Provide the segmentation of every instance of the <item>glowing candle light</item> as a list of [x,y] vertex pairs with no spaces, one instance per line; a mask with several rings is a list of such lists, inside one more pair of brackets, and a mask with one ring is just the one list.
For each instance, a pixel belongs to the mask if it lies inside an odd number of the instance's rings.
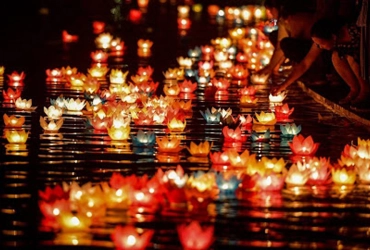
[[2,93],[3,93],[3,97],[5,102],[9,102],[13,103],[15,100],[21,96],[21,91],[18,87],[16,90],[13,90],[13,89],[9,87],[6,91],[4,89]]
[[212,147],[213,143],[210,143],[207,141],[203,142],[199,142],[201,143],[198,145],[193,142],[190,143],[190,147],[187,147],[188,150],[192,156],[199,157],[205,157],[209,154]]
[[178,12],[178,16],[182,18],[187,18],[189,15],[189,10],[190,10],[189,6],[185,5],[179,5],[177,8]]
[[310,136],[309,136],[305,138],[301,135],[297,135],[296,137],[295,135],[292,142],[289,142],[289,146],[294,154],[297,155],[307,156],[311,156],[315,154],[319,146],[319,143],[316,143],[312,140],[314,139]]
[[78,35],[73,35],[69,34],[66,30],[63,30],[62,33],[62,40],[64,43],[68,43],[77,42],[79,38]]
[[20,116],[19,118],[14,115],[9,116],[6,114],[4,114],[3,117],[4,122],[5,126],[5,127],[10,128],[17,128],[22,127],[25,122],[25,118],[24,116]]
[[81,214],[75,215],[69,212],[62,212],[57,218],[58,221],[60,226],[63,231],[83,231],[87,230],[90,226],[92,222],[90,218]]
[[90,56],[93,62],[98,63],[106,63],[108,59],[108,53],[105,52],[101,50],[96,50],[98,51],[91,52]]
[[114,230],[111,236],[111,237],[116,248],[116,249],[121,250],[145,250],[150,241],[154,233],[154,231],[152,230],[148,230],[143,233],[140,235],[137,231],[135,227],[128,225],[124,226],[117,226]]
[[180,146],[181,142],[181,140],[176,137],[171,137],[173,138],[167,137],[158,137],[157,136],[156,141],[158,145],[158,150],[163,153],[176,153],[182,150],[184,148]]
[[110,44],[113,38],[113,36],[111,34],[107,33],[101,33],[95,40],[95,44],[96,44],[98,48],[106,49],[110,48]]
[[48,132],[58,132],[58,131],[61,127],[63,124],[63,118],[61,118],[55,122],[54,120],[47,122],[45,118],[41,117],[40,118],[40,124],[43,129]]
[[186,30],[190,28],[191,26],[191,22],[189,18],[179,18],[177,19],[178,25],[178,29],[182,30]]
[[213,226],[209,226],[202,228],[198,222],[194,221],[193,221],[188,225],[184,224],[177,227],[177,231],[179,236],[180,241],[184,249],[198,249],[196,250],[204,249],[208,249],[212,245],[214,228]]
[[24,129],[20,130],[11,130],[5,129],[4,132],[6,138],[9,143],[16,143],[21,144],[26,143],[26,142],[28,138],[29,132],[26,132]]
[[95,34],[99,34],[103,32],[104,32],[105,26],[106,24],[104,22],[100,21],[93,21],[92,25],[93,27],[93,33]]

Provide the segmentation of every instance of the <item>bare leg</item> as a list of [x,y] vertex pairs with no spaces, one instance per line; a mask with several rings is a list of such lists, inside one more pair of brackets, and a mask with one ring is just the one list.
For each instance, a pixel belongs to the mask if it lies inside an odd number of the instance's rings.
[[356,98],[360,91],[360,87],[357,78],[349,64],[349,62],[345,59],[341,59],[338,54],[338,52],[334,51],[332,55],[332,62],[334,67],[338,73],[350,88],[350,92],[349,93],[345,98],[340,101],[341,104],[345,104],[350,102],[351,101]]
[[370,96],[370,88],[369,83],[362,78],[360,74],[360,67],[358,63],[356,62],[352,56],[347,56],[346,58],[359,83],[360,91],[358,95],[352,102],[353,103],[357,103],[362,102],[369,98]]

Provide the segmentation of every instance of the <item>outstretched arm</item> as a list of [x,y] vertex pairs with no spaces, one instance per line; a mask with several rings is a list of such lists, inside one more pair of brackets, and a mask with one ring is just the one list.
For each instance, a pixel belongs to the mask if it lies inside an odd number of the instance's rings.
[[285,81],[280,85],[276,86],[271,90],[272,94],[276,94],[284,90],[288,87],[304,74],[310,67],[320,54],[322,50],[320,48],[319,49],[315,43],[313,43],[309,51],[303,60],[293,67],[292,71]]

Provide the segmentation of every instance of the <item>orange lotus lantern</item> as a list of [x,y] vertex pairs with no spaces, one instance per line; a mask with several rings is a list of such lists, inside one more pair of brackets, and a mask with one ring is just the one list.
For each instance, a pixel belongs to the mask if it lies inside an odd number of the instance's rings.
[[90,76],[97,78],[104,78],[107,73],[108,73],[109,70],[110,69],[104,66],[102,67],[95,66],[91,68],[90,68],[87,70]]
[[19,130],[11,130],[5,129],[4,132],[5,136],[9,143],[14,143],[21,144],[26,143],[26,142],[28,138],[29,133],[24,130],[25,129]]
[[61,213],[66,213],[70,211],[71,210],[70,206],[71,207],[70,201],[65,199],[56,199],[58,200],[51,201],[45,202],[47,201],[40,201],[39,204],[40,210],[46,219],[54,219],[58,217]]
[[92,223],[92,219],[84,215],[80,214],[75,215],[70,212],[62,212],[57,218],[57,220],[62,230],[65,231],[71,232],[72,231],[85,231],[89,228]]
[[63,77],[65,78],[69,76],[71,76],[77,74],[77,68],[72,68],[69,66],[65,67],[62,67],[61,69]]
[[201,46],[201,50],[202,54],[205,58],[203,59],[207,59],[213,56],[214,51],[214,47],[213,47],[209,45],[204,45],[206,46]]
[[110,34],[108,33],[101,33],[95,40],[95,42],[98,48],[106,49],[110,48],[110,44],[113,38],[114,37]]
[[194,221],[192,221],[189,225],[185,225],[185,224],[177,226],[177,230],[179,237],[181,243],[184,249],[189,250],[204,250],[209,249],[213,242],[213,237],[214,227],[212,226],[208,226],[204,228],[202,228],[198,222]]
[[236,65],[231,68],[230,69],[228,73],[232,76],[233,79],[241,80],[245,80],[249,75],[249,73],[248,69],[244,68],[244,66],[240,65]]
[[287,94],[287,92],[285,91],[281,91],[283,92],[278,93],[275,95],[270,94],[269,97],[269,101],[272,103],[282,103],[285,98],[286,98]]
[[247,54],[239,52],[236,56],[236,58],[237,62],[242,63],[247,63],[249,58],[248,58]]
[[201,143],[198,145],[193,142],[190,143],[190,147],[187,147],[188,150],[192,156],[199,157],[207,157],[210,152],[210,151],[212,147],[213,143],[210,143],[207,141],[203,142],[199,142]]
[[142,76],[147,76],[149,80],[152,75],[154,71],[154,70],[151,66],[147,66],[145,67],[139,67],[137,73],[137,75]]
[[306,165],[310,172],[309,180],[308,180],[307,184],[312,185],[322,185],[327,184],[331,181],[329,179],[331,172],[332,167],[328,158],[317,158],[315,157],[309,161]]
[[167,95],[165,96],[175,96],[179,95],[181,90],[179,84],[165,84],[163,88],[163,92]]
[[164,153],[177,153],[183,149],[184,148],[180,146],[181,142],[181,140],[176,137],[156,137],[156,141],[158,145],[158,151]]
[[266,83],[269,76],[270,75],[252,75],[251,78],[251,82],[254,84],[264,84]]
[[95,78],[91,77],[87,77],[87,78],[84,83],[83,87],[86,93],[90,95],[96,94],[99,91],[100,87],[100,82]]
[[282,121],[287,120],[292,113],[293,113],[294,109],[294,107],[291,109],[289,109],[289,107],[287,103],[281,106],[275,106],[275,115],[277,119],[277,121]]
[[15,115],[8,116],[7,114],[5,114],[4,113],[3,118],[4,121],[5,127],[16,128],[22,127],[25,122],[25,118],[24,116],[20,116],[18,119]]
[[169,121],[167,125],[168,129],[172,132],[183,132],[186,126],[186,120],[183,121],[178,119],[175,117],[170,121]]
[[245,28],[233,28],[235,29],[230,29],[229,32],[230,37],[234,40],[239,40],[243,38],[244,38],[246,32]]
[[43,129],[48,132],[58,132],[58,131],[61,127],[63,124],[63,118],[61,118],[55,122],[54,120],[47,122],[45,118],[41,117],[40,118],[40,124]]
[[13,89],[9,87],[6,92],[4,89],[3,92],[3,96],[4,102],[13,102],[18,98],[21,96],[21,91],[18,87],[16,90],[13,90]]
[[93,21],[92,25],[93,27],[93,33],[95,34],[99,34],[103,32],[104,32],[105,26],[106,24],[104,22],[100,21]]
[[86,79],[86,77],[85,75],[81,73],[76,73],[78,74],[68,75],[67,77],[67,81],[70,83],[71,87],[78,88],[82,88]]
[[242,95],[240,98],[240,104],[244,105],[251,104],[256,104],[258,102],[258,98],[254,97],[255,96],[246,95]]
[[209,5],[207,9],[208,14],[211,16],[216,16],[218,12],[220,9],[221,8],[217,5],[211,4],[213,5]]
[[178,12],[178,16],[183,18],[187,18],[189,14],[190,7],[186,5],[179,5],[177,8]]
[[63,112],[63,110],[59,107],[53,105],[48,108],[44,107],[44,111],[47,116],[49,119],[53,119],[57,120],[58,119],[62,116]]
[[150,0],[137,0],[138,7],[140,8],[144,8],[148,7],[149,1]]
[[276,118],[274,113],[265,113],[263,110],[260,114],[256,113],[255,112],[256,119],[253,119],[253,123],[257,125],[262,125],[271,126],[276,124]]
[[216,165],[228,165],[230,164],[229,155],[227,151],[223,151],[225,152],[218,152],[210,153],[210,158],[212,163]]
[[138,56],[143,57],[147,57],[151,56],[151,48],[153,44],[153,42],[149,40],[139,39],[137,43],[138,47]]
[[341,185],[352,185],[355,183],[356,179],[356,172],[354,168],[352,167],[341,167],[337,166],[332,169],[332,180],[334,184]]
[[74,35],[70,34],[65,30],[63,30],[62,33],[62,40],[64,43],[68,43],[77,42],[79,38],[78,35]]
[[301,135],[297,135],[293,138],[292,142],[289,142],[289,146],[291,149],[293,153],[293,154],[303,156],[313,156],[316,152],[319,146],[319,143],[315,143],[312,138],[313,137],[309,136],[306,138],[305,138]]
[[218,79],[214,78],[211,81],[212,85],[216,87],[219,90],[227,90],[229,88],[230,84],[229,80],[225,79],[226,78],[222,79]]
[[183,93],[193,93],[197,88],[197,84],[196,82],[192,83],[190,80],[187,80],[183,81],[184,82],[178,84],[180,88],[180,92]]
[[96,50],[98,51],[91,52],[90,56],[93,62],[98,63],[106,63],[108,59],[108,53],[105,52],[101,50]]
[[111,237],[116,248],[116,249],[121,250],[145,250],[150,241],[154,233],[154,231],[152,230],[148,230],[141,234],[139,234],[136,228],[132,226],[128,225],[124,226],[117,226],[114,230],[111,236]]

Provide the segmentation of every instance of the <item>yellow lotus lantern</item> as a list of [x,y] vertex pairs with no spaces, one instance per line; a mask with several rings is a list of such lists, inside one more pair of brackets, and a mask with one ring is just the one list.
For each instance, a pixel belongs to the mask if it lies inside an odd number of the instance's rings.
[[63,110],[59,107],[53,105],[48,108],[44,107],[44,111],[47,116],[49,119],[53,119],[57,120],[58,119],[62,116],[63,112]]
[[109,90],[111,93],[116,95],[129,94],[131,93],[131,89],[129,85],[125,84],[112,84],[109,86]]
[[332,169],[332,180],[335,184],[342,185],[351,185],[355,183],[356,179],[356,172],[353,167],[337,167]]
[[14,143],[21,144],[26,143],[26,142],[28,138],[29,132],[26,132],[24,129],[20,130],[11,130],[5,129],[4,131],[6,139],[7,139],[9,143]]
[[48,132],[57,132],[61,127],[63,123],[63,118],[61,118],[55,122],[54,120],[47,122],[45,118],[41,117],[40,118],[40,124],[43,129]]
[[125,116],[119,116],[115,115],[112,120],[113,124],[112,122],[112,127],[117,128],[124,127],[128,127],[130,124],[131,120],[129,116],[123,117]]
[[128,185],[124,185],[116,189],[109,186],[108,183],[104,182],[100,184],[102,185],[101,186],[106,198],[106,204],[107,208],[112,208],[127,209],[129,205],[130,202],[129,197],[129,187]]
[[258,102],[258,98],[254,97],[255,96],[246,95],[242,95],[240,98],[240,104],[256,104]]
[[77,68],[72,68],[69,66],[65,67],[63,67],[61,68],[62,74],[64,77],[71,76],[77,74]]
[[101,48],[106,49],[110,47],[111,46],[111,42],[113,38],[113,36],[111,34],[107,33],[101,33],[95,40],[95,42],[98,48]]
[[265,113],[263,110],[260,114],[256,113],[255,112],[256,119],[253,119],[253,123],[257,125],[264,125],[271,126],[276,124],[276,118],[274,113]]
[[207,141],[203,142],[199,142],[201,143],[198,145],[193,142],[190,143],[190,149],[188,146],[187,148],[191,155],[197,157],[207,157],[210,152],[210,151],[212,147],[213,143],[210,143]]
[[193,60],[190,58],[179,57],[178,56],[177,61],[180,66],[180,67],[187,68],[187,69],[192,67],[193,63]]
[[16,108],[22,110],[28,110],[33,109],[32,104],[32,99],[26,100],[27,99],[23,99],[20,97],[16,99],[15,104]]
[[79,112],[80,111],[85,107],[86,103],[86,101],[78,98],[76,99],[71,98],[69,99],[64,99],[64,103],[67,110],[70,111],[75,111]]
[[5,67],[4,66],[0,66],[0,76],[3,76],[5,69]]
[[266,170],[271,170],[276,173],[280,173],[281,172],[285,169],[286,163],[284,159],[283,158],[277,159],[278,158],[273,158],[271,159],[266,157],[262,157],[261,160],[261,162],[263,166]]
[[220,62],[218,63],[223,62],[224,62],[228,60],[229,56],[228,52],[223,50],[218,50],[214,52],[214,57],[215,61]]
[[235,28],[230,30],[229,31],[229,36],[234,40],[239,40],[243,38],[244,38],[246,32],[245,28]]
[[78,74],[69,75],[67,78],[68,82],[70,83],[71,87],[76,88],[82,88],[86,79],[86,77],[85,75],[81,73],[76,73]]
[[176,119],[176,117],[175,117],[170,121],[169,121],[167,125],[169,130],[172,132],[183,132],[186,126],[186,120],[182,121],[183,120]]
[[90,68],[87,70],[90,76],[97,78],[104,78],[107,73],[108,73],[109,69],[109,68],[105,66],[103,67],[93,66],[95,67]]
[[223,37],[219,37],[215,39],[211,39],[211,44],[218,48],[222,50],[222,49],[226,49],[230,47],[231,45],[231,40],[229,38]]
[[180,146],[181,140],[176,137],[156,137],[156,141],[158,145],[158,148],[159,152],[166,153],[176,153],[182,150],[182,147]]
[[92,222],[91,218],[90,218],[85,215],[80,215],[82,214],[75,215],[70,212],[62,212],[57,218],[59,224],[63,231],[83,231],[87,230],[90,226]]
[[8,116],[7,114],[4,114],[3,117],[4,122],[5,126],[6,127],[10,127],[17,128],[22,127],[22,126],[25,122],[25,118],[24,116],[20,116],[18,119],[15,115]]
[[293,164],[290,168],[287,174],[285,181],[288,185],[295,186],[301,186],[305,184],[308,180],[310,175],[310,170],[306,168],[304,169],[299,169],[296,164]]
[[235,150],[231,149],[232,150],[227,151],[228,153],[230,164],[231,166],[236,167],[246,167],[248,162],[250,159],[255,157],[255,155],[250,155],[250,152],[247,150],[245,150],[242,154],[238,155],[240,154]]
[[113,140],[122,141],[122,140],[126,140],[129,138],[130,132],[130,127],[128,126],[122,126],[117,128],[112,126],[111,128],[107,128],[109,137]]
[[110,73],[110,83],[113,84],[121,85],[125,83],[126,83],[126,79],[129,72],[130,71],[122,72],[121,70],[117,69],[112,69]]

